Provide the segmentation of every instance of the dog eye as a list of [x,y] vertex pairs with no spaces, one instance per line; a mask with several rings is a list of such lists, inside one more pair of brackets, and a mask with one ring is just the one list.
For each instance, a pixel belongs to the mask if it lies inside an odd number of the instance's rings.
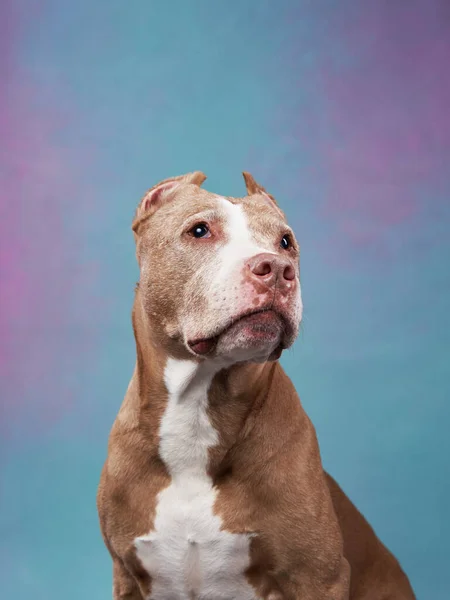
[[292,242],[291,238],[289,234],[285,234],[281,240],[280,244],[283,249],[287,250],[292,247]]
[[206,238],[210,237],[211,233],[208,226],[204,223],[199,223],[194,226],[189,232],[193,237],[198,238]]

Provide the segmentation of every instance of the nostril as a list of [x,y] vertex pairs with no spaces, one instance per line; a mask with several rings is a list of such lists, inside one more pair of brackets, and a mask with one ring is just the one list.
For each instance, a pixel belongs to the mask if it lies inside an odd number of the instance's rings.
[[266,261],[260,261],[253,266],[252,271],[255,275],[261,276],[265,276],[271,273],[272,270],[270,262]]
[[289,266],[286,266],[283,272],[283,276],[285,280],[291,281],[295,279],[295,271],[292,265],[287,265]]

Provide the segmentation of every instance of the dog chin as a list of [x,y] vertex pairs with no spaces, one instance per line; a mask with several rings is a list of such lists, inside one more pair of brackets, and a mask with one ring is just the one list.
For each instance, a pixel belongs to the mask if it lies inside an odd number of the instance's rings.
[[284,331],[284,325],[280,317],[271,311],[250,315],[241,319],[228,329],[218,336],[214,355],[218,357],[222,357],[237,361],[265,362],[272,357],[278,358],[282,351],[276,352],[282,348],[282,339]]
[[242,362],[246,361],[255,362],[265,362],[272,357],[280,346],[280,340],[259,340],[249,339],[244,335],[233,337],[228,334],[224,334],[224,336],[219,338],[214,354],[215,358],[222,358],[227,361],[236,362]]

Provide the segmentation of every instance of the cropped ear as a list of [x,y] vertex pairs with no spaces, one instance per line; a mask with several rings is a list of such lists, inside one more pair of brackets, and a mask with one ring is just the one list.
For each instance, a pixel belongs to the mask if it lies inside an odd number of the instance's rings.
[[257,194],[261,195],[270,200],[276,207],[277,203],[274,197],[267,192],[264,187],[257,183],[251,174],[247,172],[243,172],[243,175],[246,186],[247,192],[249,196]]
[[206,175],[199,171],[194,172],[163,180],[151,188],[145,193],[140,202],[136,211],[132,226],[133,231],[136,233],[142,220],[155,212],[172,194],[179,186],[186,184],[192,184],[200,187],[206,179]]

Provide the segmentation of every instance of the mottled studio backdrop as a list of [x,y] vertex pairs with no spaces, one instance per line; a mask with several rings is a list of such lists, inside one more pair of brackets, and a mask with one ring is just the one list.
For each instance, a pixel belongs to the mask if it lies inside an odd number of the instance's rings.
[[141,193],[160,179],[198,169],[209,175],[205,188],[228,195],[243,195],[242,169],[249,170],[281,202],[301,241],[305,320],[299,341],[282,360],[316,426],[325,463],[402,561],[421,600],[449,599],[450,395],[450,3],[446,0],[363,1],[163,0],[2,0],[0,11],[0,168],[1,334],[0,595],[7,600],[105,600],[111,597],[110,561],[99,534],[94,497],[111,424],[127,387],[135,356],[129,314],[137,275],[130,221]]

